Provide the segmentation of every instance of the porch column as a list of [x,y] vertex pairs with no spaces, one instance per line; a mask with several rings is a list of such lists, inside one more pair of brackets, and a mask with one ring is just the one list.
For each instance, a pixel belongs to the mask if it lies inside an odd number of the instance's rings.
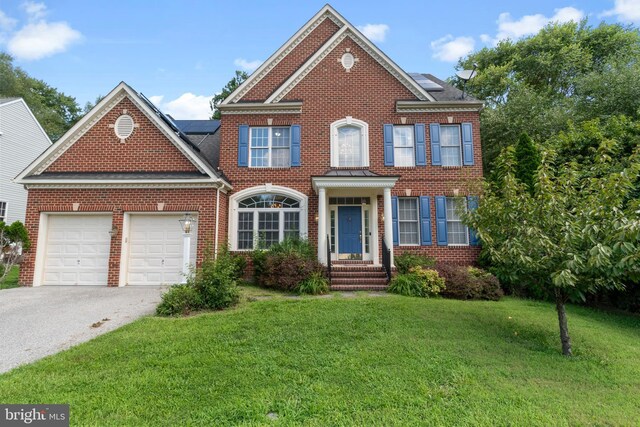
[[327,203],[326,196],[326,192],[325,188],[319,188],[318,191],[318,259],[320,263],[325,265],[327,264],[326,255],[326,242],[327,236],[326,223]]
[[393,247],[393,236],[392,213],[392,209],[391,188],[384,188],[384,238],[386,245],[390,250],[390,255],[391,265],[394,266]]

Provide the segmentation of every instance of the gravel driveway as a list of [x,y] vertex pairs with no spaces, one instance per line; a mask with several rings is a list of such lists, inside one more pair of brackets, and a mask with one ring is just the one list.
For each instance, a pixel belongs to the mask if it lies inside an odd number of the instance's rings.
[[163,291],[164,287],[125,287],[119,288],[97,287],[58,287],[17,288],[0,291],[0,373],[58,352],[131,322],[142,316],[153,313]]

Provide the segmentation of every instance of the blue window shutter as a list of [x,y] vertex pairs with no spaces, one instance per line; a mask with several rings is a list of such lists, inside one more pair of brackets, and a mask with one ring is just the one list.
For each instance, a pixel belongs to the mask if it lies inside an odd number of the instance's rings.
[[447,228],[446,207],[446,198],[443,196],[435,196],[436,208],[436,220],[437,242],[438,246],[448,246]]
[[421,245],[432,245],[431,224],[430,196],[420,196],[420,207],[421,229]]
[[431,149],[432,165],[437,166],[441,166],[442,164],[441,156],[440,135],[440,125],[436,123],[431,123],[430,127]]
[[468,166],[474,165],[474,152],[473,148],[472,123],[462,123],[462,133],[463,155],[463,165]]
[[301,138],[301,125],[291,125],[291,151],[290,149],[291,156],[291,166],[296,167],[300,166],[301,146],[300,142]]
[[415,124],[415,140],[416,160],[415,162],[416,166],[426,166],[426,154],[425,131],[425,124]]
[[392,198],[392,216],[393,238],[393,244],[398,247],[399,244],[399,236],[398,213],[398,197],[394,196]]
[[[467,201],[468,199],[468,207],[469,211],[475,211],[478,207],[478,197],[476,196],[468,196]],[[479,239],[474,229],[469,228],[469,235],[470,245],[473,246],[478,246],[479,244]]]
[[238,167],[248,167],[249,147],[249,125],[239,125],[238,150]]
[[393,135],[393,125],[389,124],[384,124],[384,166],[394,166],[394,158]]

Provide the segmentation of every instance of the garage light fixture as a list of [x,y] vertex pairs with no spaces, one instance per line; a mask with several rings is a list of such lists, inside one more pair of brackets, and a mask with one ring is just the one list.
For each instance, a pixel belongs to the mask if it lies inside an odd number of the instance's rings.
[[184,217],[181,219],[179,221],[181,225],[182,229],[185,234],[190,234],[193,226],[196,221],[196,219],[189,213],[185,213]]

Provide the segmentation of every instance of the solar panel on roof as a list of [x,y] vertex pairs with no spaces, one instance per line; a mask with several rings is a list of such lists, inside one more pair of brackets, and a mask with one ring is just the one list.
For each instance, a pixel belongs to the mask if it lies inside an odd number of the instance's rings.
[[424,89],[428,91],[440,91],[445,89],[442,86],[431,80],[419,73],[408,73],[411,78],[415,81]]
[[153,110],[155,114],[169,126],[181,139],[194,148],[194,150],[199,152],[201,150],[190,141],[184,132],[178,128],[173,120],[162,112],[143,94],[139,93],[141,99]]

